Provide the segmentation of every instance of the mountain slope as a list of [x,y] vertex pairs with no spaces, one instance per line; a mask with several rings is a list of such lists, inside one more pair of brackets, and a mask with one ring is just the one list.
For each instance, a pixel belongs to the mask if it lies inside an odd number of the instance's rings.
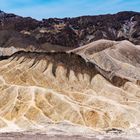
[[[1,11],[0,15],[0,40],[4,40],[1,36],[3,36],[3,31],[4,31],[8,32],[8,36],[10,36],[9,39],[7,36],[7,41],[11,42],[10,41],[12,37],[10,35],[11,35],[11,31],[18,35],[16,36],[17,40],[13,41],[12,39],[11,43],[15,42],[15,48],[17,46],[15,41],[18,41],[20,36],[24,37],[22,38],[24,39],[19,41],[23,43],[19,45],[21,46],[19,47],[25,47],[24,43],[25,43],[27,48],[30,44],[36,48],[41,47],[44,43],[49,43],[66,47],[78,47],[100,39],[119,40],[128,40],[134,43],[135,44],[140,44],[140,33],[139,35],[140,27],[140,13],[134,12],[122,12],[112,15],[87,16],[85,16],[74,18],[68,18],[60,19],[56,18],[44,19],[42,21],[38,21],[29,17],[25,18],[12,14],[7,14]],[[1,44],[0,42],[1,47],[10,47],[11,44]]]
[[[17,130],[46,129],[48,125],[62,123],[63,123],[67,120],[70,128],[71,124],[88,128],[98,131],[110,131],[114,129],[119,132],[124,131],[129,131],[134,130],[131,132],[137,131],[140,123],[139,120],[140,115],[139,110],[139,93],[140,87],[128,80],[124,80],[121,85],[116,84],[115,81],[111,81],[106,75],[106,72],[93,63],[87,62],[81,57],[75,54],[69,53],[41,53],[23,52],[23,51],[14,54],[10,57],[0,61],[0,88],[1,92],[0,101],[0,115],[1,121],[0,123],[1,131],[8,131],[11,124],[14,125],[13,131]],[[118,80],[122,78],[119,76]]]
[[[128,41],[120,41],[120,42],[105,40],[98,40],[82,47],[69,51],[80,55],[87,61],[94,63],[100,68],[105,71],[111,72],[110,78],[115,75],[121,77],[128,79],[136,83],[139,83],[140,77],[139,68],[140,70],[140,55],[139,57],[140,51],[140,46],[136,45],[133,44]],[[109,74],[106,75],[109,77]]]

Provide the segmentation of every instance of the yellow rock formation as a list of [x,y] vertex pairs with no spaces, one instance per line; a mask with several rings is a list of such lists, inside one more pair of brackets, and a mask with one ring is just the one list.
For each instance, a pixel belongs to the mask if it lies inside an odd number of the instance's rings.
[[[64,121],[68,121],[74,124],[88,127],[92,128],[96,130],[105,130],[113,128],[124,130],[127,130],[140,125],[140,87],[132,82],[126,82],[123,87],[119,87],[115,86],[101,75],[97,74],[91,78],[87,73],[80,73],[76,74],[74,70],[70,70],[68,78],[67,75],[67,70],[64,65],[60,63],[56,67],[56,71],[54,76],[53,71],[53,65],[55,64],[48,59],[44,59],[39,60],[38,56],[34,57],[18,57],[12,56],[14,57],[1,61],[0,62],[0,128],[8,127],[9,123],[8,122],[14,123],[17,127],[25,130],[42,127],[46,127],[50,123],[59,123]],[[36,57],[39,61],[35,62],[34,60]]]

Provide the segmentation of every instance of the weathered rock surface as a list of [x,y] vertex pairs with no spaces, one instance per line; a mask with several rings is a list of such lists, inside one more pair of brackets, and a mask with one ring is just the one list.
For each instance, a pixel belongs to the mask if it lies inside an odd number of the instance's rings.
[[[116,79],[114,80],[109,77],[110,71],[106,71],[93,62],[86,62],[82,57],[72,53],[41,53],[19,52],[14,54],[10,57],[0,61],[0,123],[1,131],[8,131],[8,129],[13,131],[18,130],[47,129],[47,126],[54,124],[60,124],[66,121],[69,124],[73,124],[77,126],[82,126],[95,131],[102,132],[109,132],[116,131],[117,133],[128,132],[138,132],[140,124],[139,96],[140,88],[136,83],[128,79],[127,80],[122,77],[118,77],[114,75]],[[140,78],[138,77],[134,79]]]
[[[98,67],[105,71],[109,72],[111,73],[106,76],[111,78],[115,75],[134,82],[138,84],[139,84],[140,76],[140,70],[139,72],[140,66],[140,46],[136,45],[133,44],[128,41],[120,41],[120,42],[105,40],[98,40],[82,47],[81,47],[68,52],[71,52],[76,53],[83,57],[85,60],[95,64],[99,66]],[[114,80],[120,82],[119,79],[115,78],[114,79]]]

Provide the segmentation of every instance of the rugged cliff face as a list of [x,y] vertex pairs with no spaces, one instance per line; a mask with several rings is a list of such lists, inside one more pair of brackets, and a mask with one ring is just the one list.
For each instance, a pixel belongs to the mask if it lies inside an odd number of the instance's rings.
[[31,46],[36,48],[41,47],[44,43],[49,43],[66,47],[78,47],[100,39],[119,40],[128,40],[134,43],[135,44],[140,44],[140,33],[139,35],[140,27],[140,13],[132,12],[122,12],[112,15],[89,16],[85,16],[74,18],[68,18],[60,19],[56,18],[44,19],[42,21],[38,21],[34,19],[27,17],[29,18],[25,18],[12,14],[7,14],[1,11],[0,16],[0,46],[3,47],[8,47],[12,46],[19,47],[19,46],[16,42],[20,43],[20,47],[24,48],[28,46],[28,47]]

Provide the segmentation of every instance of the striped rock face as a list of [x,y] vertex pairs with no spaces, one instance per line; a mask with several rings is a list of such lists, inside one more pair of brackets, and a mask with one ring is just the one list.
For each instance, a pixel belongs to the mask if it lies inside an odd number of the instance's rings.
[[[66,122],[70,125],[64,129],[77,127],[76,131],[82,131],[84,128],[100,132],[103,131],[108,132],[112,130],[129,132],[131,130],[135,132],[139,131],[140,125],[140,88],[138,84],[139,77],[139,65],[131,65],[129,58],[123,63],[117,59],[117,55],[110,59],[114,61],[112,65],[109,61],[106,65],[106,59],[109,59],[108,54],[112,54],[107,50],[111,45],[98,51],[87,54],[78,50],[74,50],[73,53],[47,53],[19,52],[0,61],[0,131],[5,131],[30,130],[34,129],[47,130],[50,125],[54,125],[58,126]],[[117,73],[114,67],[116,62],[123,69]],[[101,53],[106,54],[102,60]],[[62,131],[62,126],[57,128]],[[137,73],[135,73],[131,70],[137,70]],[[128,71],[123,75],[124,70]],[[131,71],[131,75],[127,73]],[[136,78],[132,75],[136,74]],[[115,46],[111,51],[116,48]]]

